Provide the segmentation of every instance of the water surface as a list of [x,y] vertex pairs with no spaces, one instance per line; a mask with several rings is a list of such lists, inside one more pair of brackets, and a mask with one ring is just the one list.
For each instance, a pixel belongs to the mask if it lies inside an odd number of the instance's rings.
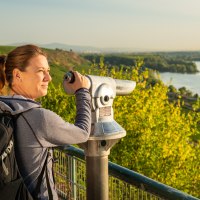
[[[176,87],[177,89],[181,87],[185,87],[191,91],[195,94],[196,93],[200,95],[200,72],[199,72],[195,74],[183,74],[179,73],[163,72],[164,73],[160,73],[160,77],[163,82],[168,85],[172,85]],[[199,71],[200,71],[200,61],[195,61],[196,64]]]

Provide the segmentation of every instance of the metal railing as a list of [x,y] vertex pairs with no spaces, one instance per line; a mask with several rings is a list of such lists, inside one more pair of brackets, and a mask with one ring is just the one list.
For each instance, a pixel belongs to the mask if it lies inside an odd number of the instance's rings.
[[[149,178],[116,164],[109,162],[109,199],[112,200],[160,200],[164,199],[175,200],[197,200],[199,199],[192,196],[177,190],[173,188],[153,180]],[[86,188],[85,163],[84,158],[85,158],[83,150],[76,148],[72,146],[69,146],[65,148],[58,148],[54,150],[55,157],[57,158],[57,162],[55,162],[54,169],[54,173],[58,195],[61,200],[67,199],[70,200],[86,200]]]

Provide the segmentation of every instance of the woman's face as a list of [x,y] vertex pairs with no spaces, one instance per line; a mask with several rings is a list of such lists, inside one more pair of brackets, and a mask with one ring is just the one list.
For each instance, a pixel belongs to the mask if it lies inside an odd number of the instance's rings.
[[47,61],[46,57],[42,55],[39,55],[34,57],[29,60],[29,63],[24,72],[17,69],[14,75],[13,79],[17,79],[14,81],[13,88],[14,92],[28,98],[35,99],[46,95],[47,93],[48,85],[52,78],[51,77],[49,73],[50,72],[50,68]]

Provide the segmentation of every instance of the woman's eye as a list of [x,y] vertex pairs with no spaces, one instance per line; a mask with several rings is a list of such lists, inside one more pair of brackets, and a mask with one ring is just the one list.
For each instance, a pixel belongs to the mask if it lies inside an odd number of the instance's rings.
[[50,70],[40,69],[39,68],[38,72],[41,72],[50,74]]
[[38,72],[43,72],[44,70],[43,69],[39,69]]

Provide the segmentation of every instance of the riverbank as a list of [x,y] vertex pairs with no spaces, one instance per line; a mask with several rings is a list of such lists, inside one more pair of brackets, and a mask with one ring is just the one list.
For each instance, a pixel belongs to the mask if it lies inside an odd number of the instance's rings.
[[[160,74],[160,78],[165,84],[169,86],[169,85],[173,85],[174,87],[178,89],[182,87],[184,87],[192,92],[194,93],[192,94],[196,94],[200,95],[200,72],[193,74],[172,73],[168,72],[164,72],[162,73],[158,73]],[[200,61],[196,61],[194,62],[196,65],[198,70],[200,71]]]

